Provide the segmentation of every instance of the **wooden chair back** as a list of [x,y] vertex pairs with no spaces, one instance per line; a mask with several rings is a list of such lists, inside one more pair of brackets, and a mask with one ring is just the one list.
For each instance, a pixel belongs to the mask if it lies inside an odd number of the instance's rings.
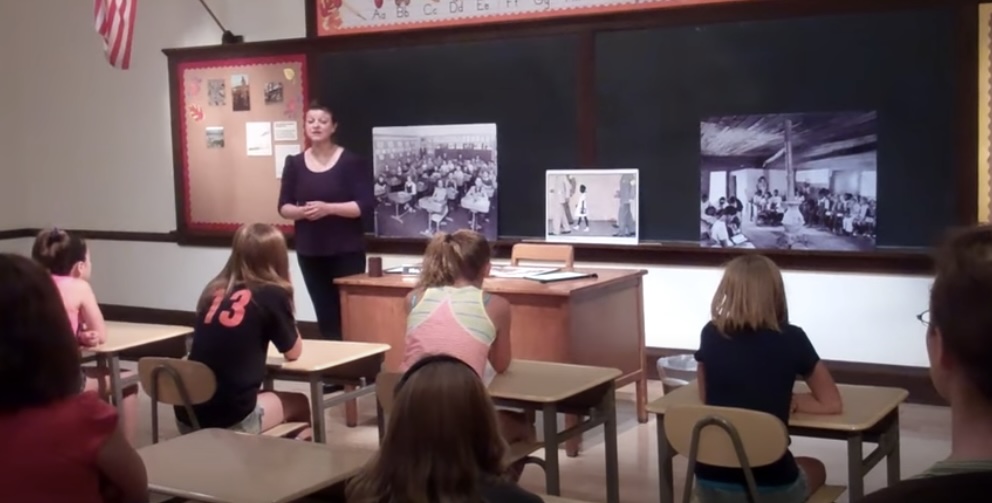
[[535,243],[518,243],[512,246],[511,257],[511,266],[519,266],[521,262],[539,262],[563,264],[563,267],[567,270],[571,270],[574,265],[574,248],[570,245]]
[[757,501],[758,495],[751,468],[772,464],[785,454],[789,440],[787,427],[777,418],[767,413],[742,409],[696,405],[672,406],[665,413],[664,421],[665,435],[675,451],[689,458],[683,502],[689,503],[693,493],[693,474],[696,462],[701,462],[709,465],[743,469],[750,500]]
[[216,378],[212,370],[203,363],[182,359],[159,357],[146,357],[139,360],[138,371],[142,388],[151,399],[152,435],[154,444],[158,442],[158,406],[160,402],[169,405],[185,407],[194,429],[199,429],[199,425],[192,407],[210,400],[217,388]]

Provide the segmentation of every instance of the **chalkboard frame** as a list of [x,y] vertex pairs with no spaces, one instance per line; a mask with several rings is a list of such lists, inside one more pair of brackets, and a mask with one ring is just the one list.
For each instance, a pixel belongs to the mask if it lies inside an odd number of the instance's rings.
[[[905,0],[895,5],[888,0],[757,0],[581,17],[570,17],[477,26],[460,26],[389,33],[375,33],[306,38],[254,43],[163,50],[168,60],[170,82],[175,82],[178,65],[194,61],[304,53],[311,69],[320,55],[330,52],[542,36],[567,35],[580,36],[577,93],[579,161],[588,166],[596,166],[596,80],[595,43],[597,32],[642,29],[672,26],[775,19],[832,14],[880,12],[940,7],[956,10],[955,65],[955,119],[957,144],[954,170],[957,226],[977,223],[978,118],[974,112],[978,107],[977,56],[979,0]],[[804,270],[910,274],[930,274],[932,267],[929,248],[881,248],[867,252],[840,252],[777,250],[761,250],[785,268]],[[694,243],[665,243],[643,242],[637,245],[575,245],[577,259],[584,261],[661,265],[716,266],[747,251],[731,249],[703,248]],[[177,236],[180,244],[198,246],[229,246],[231,233],[190,230],[182,214],[181,163],[178,147],[180,110],[172,106],[172,115],[177,213]],[[367,236],[369,253],[422,255],[426,242],[418,239],[379,238]],[[539,237],[501,236],[494,245],[496,257],[508,257],[513,244],[522,241],[541,241]],[[318,89],[317,72],[308,73],[310,89]],[[178,87],[170,84],[172,104],[178,103]],[[313,11],[307,8],[307,25],[311,27]]]

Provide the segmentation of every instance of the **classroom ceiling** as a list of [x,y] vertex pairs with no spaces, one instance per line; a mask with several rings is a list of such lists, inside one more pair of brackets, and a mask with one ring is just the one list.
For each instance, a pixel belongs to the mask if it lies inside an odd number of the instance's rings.
[[701,154],[705,157],[722,157],[749,158],[759,163],[769,163],[784,155],[786,121],[792,122],[793,155],[805,158],[831,156],[856,150],[863,151],[867,148],[873,149],[876,143],[877,112],[857,112],[850,113],[771,114],[763,115],[731,116],[707,119],[701,123]]

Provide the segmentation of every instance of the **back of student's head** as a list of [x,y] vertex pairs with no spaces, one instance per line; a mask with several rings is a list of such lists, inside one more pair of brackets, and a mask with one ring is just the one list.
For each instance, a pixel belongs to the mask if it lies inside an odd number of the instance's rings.
[[250,288],[266,285],[272,285],[285,289],[288,293],[292,294],[289,266],[288,250],[285,238],[279,230],[269,224],[256,223],[242,225],[236,232],[233,239],[231,253],[227,262],[221,272],[206,288],[201,299],[200,307],[220,289],[228,290],[237,284],[242,284]]
[[[930,295],[930,326],[927,342],[932,368],[931,375],[938,390],[945,398],[952,399],[947,395],[963,392],[987,402],[992,402],[992,306],[992,226],[982,225],[951,232],[936,254],[936,274]],[[952,391],[951,386],[959,387]]]
[[432,355],[419,360],[406,372],[395,390],[394,402],[380,450],[361,473],[352,480],[347,489],[349,503],[435,502],[482,503],[479,493],[479,482],[500,477],[504,468],[502,460],[507,448],[499,433],[495,410],[484,385],[476,372],[458,359],[444,355]]
[[769,329],[778,331],[782,329],[782,325],[788,323],[788,310],[783,279],[779,269],[773,261],[763,255],[755,254],[747,254],[735,258],[726,265],[723,277],[712,300],[711,309],[712,322],[724,335],[731,335],[736,331]]
[[87,245],[83,239],[58,228],[42,230],[37,236],[32,248],[32,258],[40,264],[52,274],[62,276],[69,276],[77,265],[85,262],[87,257]]
[[59,293],[48,273],[28,258],[9,254],[0,254],[0,414],[16,411],[26,407],[43,405],[78,393],[81,386],[79,349]]
[[483,235],[474,231],[464,229],[449,233],[436,233],[426,248],[418,286],[423,288],[449,286],[461,280],[475,283],[481,281],[488,273],[491,257],[490,245]]

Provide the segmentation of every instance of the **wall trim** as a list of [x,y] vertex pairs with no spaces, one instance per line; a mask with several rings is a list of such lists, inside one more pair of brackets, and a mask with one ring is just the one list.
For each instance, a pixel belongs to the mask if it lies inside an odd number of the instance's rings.
[[[925,367],[920,367],[856,362],[824,360],[832,375],[838,383],[847,384],[894,387],[904,388],[909,391],[908,403],[931,405],[947,405],[946,401],[940,397],[933,386],[929,376],[929,370]],[[658,358],[683,354],[692,354],[692,350],[669,348],[647,347],[645,353],[645,369],[650,379],[659,379],[656,363]]]
[[[947,405],[932,387],[927,368],[919,367],[836,361],[825,361],[838,383],[900,387],[910,391],[908,402],[931,405]],[[106,304],[100,305],[106,319],[116,321],[143,323],[169,324],[193,326],[194,322],[194,312],[188,311]],[[690,354],[690,350],[667,348],[647,347],[645,353],[645,368],[649,379],[658,380],[656,361],[661,357],[682,354]],[[139,351],[125,353],[126,358],[156,355],[181,356],[184,352],[184,347],[178,340],[170,343],[143,348]],[[316,322],[300,321],[298,325],[303,338],[319,338],[319,332]]]

